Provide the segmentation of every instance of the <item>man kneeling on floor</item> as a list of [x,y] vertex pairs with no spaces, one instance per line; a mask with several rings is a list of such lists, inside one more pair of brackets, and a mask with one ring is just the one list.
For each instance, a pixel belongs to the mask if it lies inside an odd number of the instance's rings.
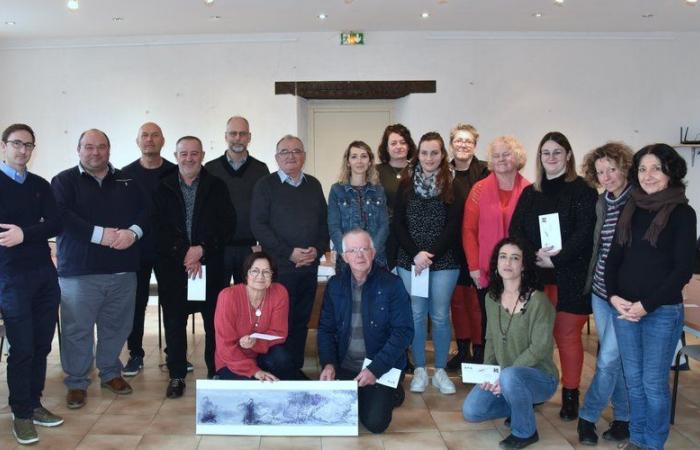
[[[381,267],[373,264],[376,252],[370,236],[365,230],[357,229],[345,234],[342,241],[343,251],[342,256],[348,267],[330,279],[325,291],[318,332],[318,348],[321,368],[320,380],[353,379],[358,382],[359,421],[372,433],[382,433],[391,422],[393,408],[401,405],[405,394],[402,386],[403,372],[397,389],[378,384],[377,379],[392,368],[404,369],[406,365],[406,349],[412,340],[414,331],[409,297],[400,279]],[[365,357],[372,361],[366,368],[362,368]]]

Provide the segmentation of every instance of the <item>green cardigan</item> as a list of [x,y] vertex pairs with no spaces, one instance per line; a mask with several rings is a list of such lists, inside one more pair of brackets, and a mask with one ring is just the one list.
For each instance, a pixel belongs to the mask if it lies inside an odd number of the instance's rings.
[[[509,327],[511,316],[489,293],[486,298],[487,328],[484,360],[484,364],[497,364],[503,368],[515,366],[533,367],[552,375],[558,379],[558,371],[553,360],[553,330],[556,312],[550,301],[543,291],[534,291],[524,309],[514,315]],[[505,343],[501,330],[508,330]],[[501,310],[501,323],[499,328],[499,310]]]

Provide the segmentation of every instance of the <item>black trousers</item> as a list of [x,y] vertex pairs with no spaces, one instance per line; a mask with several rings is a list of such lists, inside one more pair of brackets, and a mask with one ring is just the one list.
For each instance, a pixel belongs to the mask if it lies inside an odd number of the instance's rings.
[[47,356],[50,352],[58,316],[58,309],[60,301],[60,292],[55,267],[48,265],[8,277],[0,276],[0,309],[5,326],[7,338],[10,344],[9,356],[7,360],[7,380],[9,391],[9,405],[15,417],[23,419],[32,418],[34,408],[41,406],[40,401],[45,384]]
[[278,281],[288,290],[289,298],[288,336],[284,345],[290,354],[294,365],[296,369],[301,370],[304,365],[304,352],[308,331],[308,324],[311,314],[317,287],[317,271],[309,271],[286,273],[279,274]]
[[[394,407],[400,405],[403,401],[405,395],[402,384],[404,374],[402,373],[399,384],[396,389],[391,388],[383,385],[377,384],[358,388],[358,412],[360,421],[371,433],[382,433],[387,429],[391,422]],[[336,378],[340,380],[353,380],[358,374],[341,368],[336,368]]]
[[[281,380],[294,380],[298,379],[297,372],[298,372],[294,366],[290,355],[283,345],[275,345],[269,348],[268,353],[257,355],[257,363],[261,370],[271,373]],[[256,379],[253,377],[248,377],[236,373],[225,367],[217,371],[216,375],[223,380],[245,380]]]
[[246,275],[242,273],[242,266],[247,256],[252,253],[251,246],[228,246],[225,248],[224,259],[224,267],[227,278],[226,278],[229,282],[232,276],[235,284],[242,283]]
[[155,275],[158,282],[160,278],[158,269],[154,267],[154,263],[146,261],[142,263],[137,275],[137,284],[135,300],[134,318],[132,330],[128,338],[127,345],[131,357],[144,357],[143,342],[145,314],[149,298],[151,273],[155,268]]

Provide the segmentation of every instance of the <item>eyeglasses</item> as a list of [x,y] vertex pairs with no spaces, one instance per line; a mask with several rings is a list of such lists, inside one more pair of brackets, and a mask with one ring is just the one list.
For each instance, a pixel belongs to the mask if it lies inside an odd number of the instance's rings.
[[473,140],[469,139],[456,139],[452,142],[455,144],[463,144],[473,146],[477,143]]
[[23,149],[30,151],[34,149],[36,145],[30,142],[25,142],[18,140],[12,140],[10,141],[6,141],[7,144],[11,144],[12,146],[15,150],[19,150],[23,147],[25,148]]
[[248,275],[254,278],[258,278],[261,274],[264,278],[268,279],[272,277],[273,273],[271,270],[267,270],[267,269],[261,271],[260,269],[255,268],[248,270]]
[[87,151],[90,152],[94,151],[96,149],[100,151],[104,151],[110,148],[109,147],[109,146],[105,144],[100,144],[96,146],[94,145],[89,144],[87,145],[83,145],[82,148]]
[[250,136],[250,132],[246,131],[228,131],[227,134],[230,137],[234,138],[238,136],[239,137],[244,138]]
[[285,158],[292,156],[298,156],[304,153],[305,153],[305,151],[300,149],[286,150],[286,149],[278,152],[277,155],[278,156]]
[[541,158],[543,159],[547,159],[551,157],[557,159],[561,158],[564,154],[565,152],[562,150],[555,150],[553,151],[541,151]]
[[354,248],[350,248],[345,250],[344,253],[347,255],[360,255],[360,254],[364,255],[368,253],[371,249],[370,248],[360,247],[356,247]]

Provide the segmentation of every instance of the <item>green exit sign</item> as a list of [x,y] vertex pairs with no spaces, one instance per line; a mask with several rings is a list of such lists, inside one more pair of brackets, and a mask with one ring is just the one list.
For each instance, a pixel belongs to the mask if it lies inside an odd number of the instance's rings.
[[365,42],[364,33],[360,32],[342,32],[340,35],[340,41],[341,45],[364,45]]

